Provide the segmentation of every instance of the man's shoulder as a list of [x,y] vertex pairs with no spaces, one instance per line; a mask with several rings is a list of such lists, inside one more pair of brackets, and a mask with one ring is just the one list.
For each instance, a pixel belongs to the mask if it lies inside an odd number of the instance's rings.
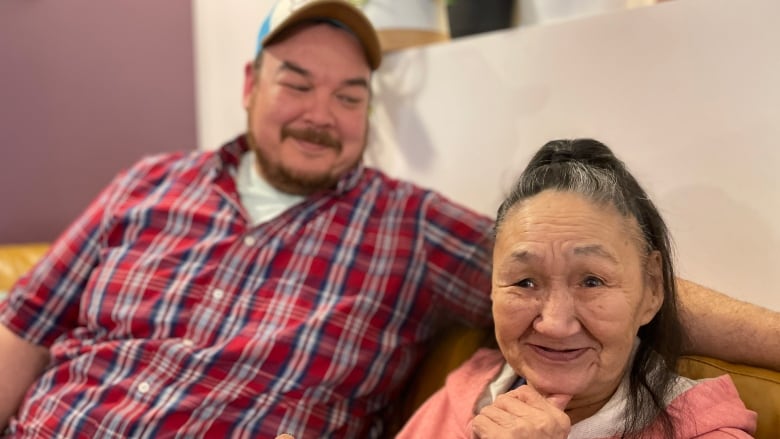
[[432,189],[424,187],[410,180],[391,176],[379,169],[371,167],[366,167],[363,173],[363,181],[367,184],[372,185],[385,192],[400,195],[416,195],[420,196],[427,195],[439,197],[443,195]]
[[410,192],[436,192],[430,189],[425,188],[410,180],[406,180],[402,178],[394,177],[389,175],[380,169],[369,167],[367,166],[363,172],[363,177],[364,181],[371,182],[380,185],[383,189],[390,190],[398,190]]
[[425,208],[431,208],[435,211],[451,217],[474,218],[474,221],[485,221],[492,223],[491,219],[462,203],[449,197],[436,189],[427,188],[409,180],[390,176],[379,169],[366,167],[363,177],[364,184],[375,188],[377,192],[388,199],[401,200],[416,200],[420,203],[413,203]]
[[194,150],[192,151],[178,151],[154,154],[144,156],[137,161],[132,168],[170,168],[174,169],[178,168],[201,167],[213,160],[217,151],[208,151]]
[[227,169],[235,170],[240,160],[247,148],[242,136],[238,136],[216,149],[210,150],[184,150],[148,155],[143,157],[130,167],[128,171],[134,178],[150,178],[179,175],[193,177],[197,175],[213,175]]
[[201,172],[209,169],[214,166],[216,151],[177,151],[144,156],[129,168],[128,173],[132,178],[151,178],[175,175],[187,174],[193,172]]
[[362,184],[358,184],[356,189],[361,198],[366,197],[373,198],[397,205],[401,204],[408,208],[415,206],[424,209],[431,206],[447,205],[459,210],[461,205],[449,199],[439,192],[433,189],[425,187],[409,180],[391,176],[379,169],[366,167],[362,176]]

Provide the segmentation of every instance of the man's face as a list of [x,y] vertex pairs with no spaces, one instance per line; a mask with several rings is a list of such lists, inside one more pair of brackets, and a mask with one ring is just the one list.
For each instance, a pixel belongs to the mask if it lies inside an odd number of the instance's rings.
[[332,25],[319,23],[300,26],[285,37],[264,49],[259,70],[251,64],[246,65],[243,103],[248,115],[248,139],[258,158],[258,169],[267,181],[278,190],[293,194],[305,195],[332,187],[339,178],[359,163],[366,145],[368,109],[370,98],[369,84],[371,71],[360,43],[349,33]]

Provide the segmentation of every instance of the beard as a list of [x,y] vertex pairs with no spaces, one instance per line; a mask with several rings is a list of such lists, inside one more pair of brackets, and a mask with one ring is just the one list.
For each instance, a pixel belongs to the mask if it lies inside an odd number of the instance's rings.
[[[333,188],[341,177],[341,173],[336,175],[328,171],[315,172],[307,172],[294,169],[280,162],[273,162],[263,153],[256,143],[255,137],[250,128],[246,137],[251,148],[255,153],[261,173],[268,183],[276,189],[289,194],[304,196]],[[340,154],[343,146],[340,141],[324,131],[312,129],[295,129],[288,127],[283,127],[281,131],[280,143],[289,137],[335,149],[336,154]]]

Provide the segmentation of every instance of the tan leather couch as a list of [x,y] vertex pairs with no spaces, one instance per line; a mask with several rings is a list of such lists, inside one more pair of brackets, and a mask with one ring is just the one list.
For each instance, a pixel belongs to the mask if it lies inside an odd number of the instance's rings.
[[33,243],[22,245],[0,245],[0,296],[8,291],[19,276],[23,274],[41,257],[48,247],[45,243]]
[[[679,371],[682,375],[697,379],[717,376],[728,372],[735,382],[742,398],[747,406],[758,413],[758,429],[755,437],[765,439],[780,439],[780,372],[742,365],[728,363],[717,359],[697,356],[687,356],[680,362]],[[436,340],[431,350],[404,393],[392,421],[393,428],[397,428],[430,394],[443,385],[447,373],[459,365],[479,347],[488,344],[491,337],[487,331],[454,326]],[[25,245],[0,245],[0,293],[9,290],[14,281],[42,256],[47,248],[47,244],[29,244]]]

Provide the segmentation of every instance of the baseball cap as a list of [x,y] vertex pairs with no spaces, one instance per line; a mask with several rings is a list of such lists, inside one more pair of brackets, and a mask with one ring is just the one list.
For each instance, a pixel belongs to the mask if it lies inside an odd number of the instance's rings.
[[260,53],[265,45],[267,45],[284,30],[296,24],[306,21],[316,21],[320,20],[330,22],[351,32],[359,41],[363,47],[371,69],[375,70],[381,64],[381,51],[378,37],[372,24],[359,8],[344,0],[279,0],[273,7],[261,25],[258,36],[256,54]]

